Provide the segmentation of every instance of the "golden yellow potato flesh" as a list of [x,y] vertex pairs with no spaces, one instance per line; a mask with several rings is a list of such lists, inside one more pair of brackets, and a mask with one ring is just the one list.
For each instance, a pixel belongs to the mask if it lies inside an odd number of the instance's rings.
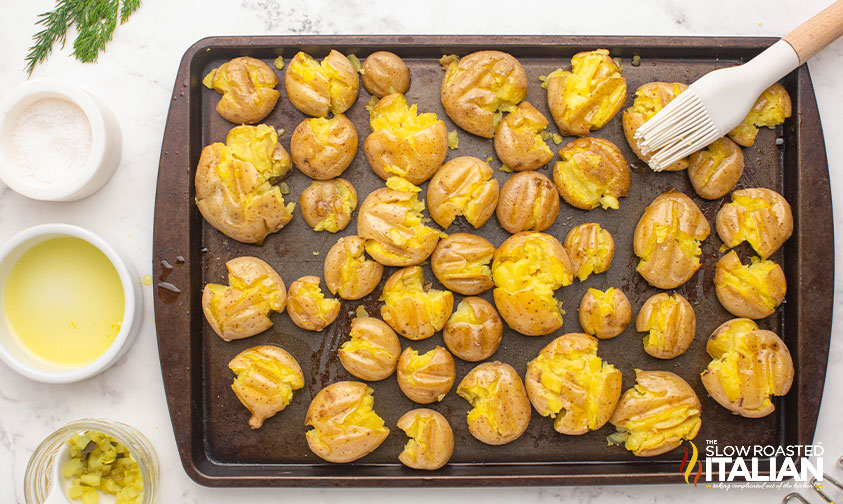
[[319,286],[320,282],[319,276],[306,276],[300,278],[291,284],[288,293],[287,311],[292,321],[300,328],[312,331],[320,331],[335,321],[341,305],[338,300],[324,297]]
[[410,347],[406,347],[399,357],[397,368],[397,379],[399,387],[406,397],[417,403],[426,404],[441,401],[451,389],[455,380],[455,365],[452,355],[444,348],[438,345],[433,349],[423,354]]
[[626,98],[626,79],[621,76],[621,70],[609,55],[609,51],[604,49],[576,53],[571,61],[572,66],[571,71],[564,71],[560,68],[548,75],[546,82],[548,105],[555,121],[563,135],[569,136],[573,135],[582,136],[602,127],[618,113]]
[[422,268],[418,266],[411,266],[396,271],[387,281],[383,288],[382,299],[384,303],[381,307],[381,316],[391,327],[404,337],[413,340],[419,340],[428,338],[443,328],[451,313],[453,305],[453,296],[451,292],[433,289],[426,285]]
[[524,171],[535,170],[547,164],[553,157],[553,153],[548,146],[544,138],[547,132],[548,121],[545,116],[528,102],[523,100],[514,111],[506,115],[496,128],[494,143],[495,151],[503,164],[515,171]]
[[782,268],[774,262],[753,257],[750,264],[744,266],[735,251],[731,251],[716,263],[714,282],[717,296],[724,308],[737,317],[753,319],[761,319],[773,314],[775,310],[782,302],[786,294],[786,279]]
[[793,361],[785,343],[772,331],[760,330],[755,322],[748,319],[740,318],[725,322],[714,331],[708,341],[707,351],[713,359],[701,374],[702,383],[711,396],[720,404],[732,412],[748,418],[758,418],[769,415],[776,409],[771,397],[786,395],[792,385],[794,374]]
[[344,179],[339,178],[327,181],[313,181],[308,188],[303,191],[299,199],[299,205],[303,216],[308,225],[316,231],[327,231],[333,233],[343,230],[350,223],[352,213],[357,205],[357,194],[352,184]]
[[401,349],[398,337],[392,329],[385,323],[378,319],[370,317],[359,317],[351,320],[350,339],[343,344],[337,352],[341,363],[348,372],[357,378],[368,381],[378,381],[387,378],[393,374],[396,368]]
[[636,369],[636,382],[633,387],[624,392],[610,420],[612,424],[617,428],[617,432],[608,437],[609,444],[621,444],[636,456],[645,457],[660,455],[680,446],[683,441],[695,439],[701,425],[701,404],[695,392],[685,380],[673,373],[665,371],[644,371]]
[[239,57],[226,62],[218,68],[210,71],[203,80],[204,85],[222,94],[216,108],[217,112],[225,119],[236,124],[253,124],[261,121],[270,114],[280,96],[280,92],[274,89],[278,82],[276,75],[263,61],[250,57]]
[[523,382],[515,370],[508,364],[495,361],[480,364],[474,368],[462,379],[457,389],[458,395],[467,400],[472,407],[467,416],[469,431],[479,441],[491,445],[503,445],[518,439],[529,426],[531,407]]
[[231,387],[240,401],[252,415],[248,423],[252,429],[259,429],[265,420],[286,408],[292,400],[294,391],[304,387],[304,378],[298,362],[286,351],[274,345],[261,345],[241,351],[229,363],[229,368],[237,375]]
[[764,188],[748,188],[732,192],[731,202],[726,204],[718,211],[715,222],[718,234],[727,248],[733,248],[746,240],[763,260],[769,257],[793,234],[793,219],[790,205],[784,197],[775,191]]
[[246,243],[262,243],[266,236],[283,228],[291,219],[295,203],[286,203],[279,187],[272,184],[288,174],[292,166],[290,157],[278,141],[278,135],[273,127],[261,124],[257,126],[238,126],[229,131],[225,144],[216,142],[202,149],[195,176],[196,204],[201,214],[212,226],[233,239]]
[[348,300],[355,300],[365,297],[373,291],[380,282],[383,272],[383,265],[365,256],[365,242],[357,236],[351,235],[340,238],[336,244],[331,248],[325,258],[324,267],[324,276],[326,285],[331,293]]
[[553,179],[560,196],[570,205],[585,210],[591,210],[599,206],[605,209],[619,209],[618,198],[627,196],[630,184],[630,174],[628,165],[619,148],[607,140],[591,137],[576,139],[562,148],[559,152],[560,161],[554,164]]
[[555,431],[569,435],[580,435],[600,428],[607,423],[620,397],[622,372],[597,356],[598,340],[588,334],[570,333],[558,337],[542,349],[537,357],[528,363],[525,381],[528,396],[533,406],[540,415],[553,417]]
[[396,425],[410,438],[399,456],[399,461],[410,468],[422,470],[436,470],[445,465],[452,456],[454,445],[453,432],[448,422],[442,414],[426,408],[419,408],[410,411],[401,416]]
[[631,307],[627,297],[619,288],[611,287],[605,291],[589,288],[581,301],[578,311],[580,325],[586,333],[595,336],[599,339],[608,339],[616,337],[623,332],[631,320],[632,316]]
[[740,147],[730,139],[724,137],[715,141],[707,147],[690,155],[689,160],[688,172],[689,178],[697,194],[706,199],[717,199],[726,195],[734,188],[742,175],[745,161],[743,153]]
[[679,294],[675,293],[671,295],[663,292],[654,295],[647,299],[636,317],[636,331],[648,333],[643,339],[644,350],[651,356],[662,359],[669,359],[677,357],[686,351],[693,341],[696,333],[696,318],[693,308],[689,302]]
[[744,120],[727,135],[739,145],[746,147],[752,146],[760,127],[773,128],[783,122],[792,115],[792,101],[784,86],[777,82],[764,91],[759,97]]
[[498,348],[502,338],[503,326],[500,317],[492,304],[482,298],[476,297],[466,297],[460,303],[447,322],[443,330],[443,340],[449,351],[462,360],[473,362],[481,361],[492,356]]
[[[642,153],[634,136],[637,129],[667,105],[672,100],[686,89],[687,85],[682,83],[652,82],[643,85],[636,90],[633,105],[624,111],[622,117],[622,123],[626,139],[634,153],[644,162],[648,162],[650,156],[646,156]],[[689,163],[688,158],[683,158],[666,168],[665,171],[678,171],[686,169]]]
[[266,263],[258,258],[245,256],[229,260],[226,264],[229,285],[225,285],[209,283],[204,287],[202,301],[204,315],[214,331],[225,341],[246,338],[264,331],[273,325],[268,315],[272,311],[282,313],[286,307],[287,297],[285,285],[280,276]]
[[469,156],[462,156],[453,159],[444,164],[432,178],[427,191],[427,199],[429,211],[434,221],[446,230],[456,217],[462,215],[475,228],[480,228],[490,217],[498,204],[499,190],[498,180],[493,177],[493,171],[487,163],[477,158]]
[[285,72],[285,87],[291,103],[302,112],[313,117],[326,117],[329,113],[340,114],[348,110],[357,98],[359,83],[357,71],[347,57],[335,50],[331,51],[321,62],[317,62],[312,56],[300,51],[291,60]]
[[573,269],[577,277],[581,282],[586,280],[592,273],[599,274],[608,270],[614,256],[614,240],[609,232],[596,223],[587,223],[576,226],[569,231],[564,240],[564,245],[572,264]]
[[657,197],[646,209],[636,227],[634,235],[634,252],[641,259],[636,269],[652,286],[662,289],[670,289],[675,288],[689,280],[700,267],[700,242],[706,239],[710,233],[710,228],[707,220],[695,203],[687,195],[674,191],[669,191]]

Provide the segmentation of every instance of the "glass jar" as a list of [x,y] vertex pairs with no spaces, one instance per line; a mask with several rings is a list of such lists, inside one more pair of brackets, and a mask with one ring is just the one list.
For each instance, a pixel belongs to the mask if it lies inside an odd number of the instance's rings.
[[55,475],[53,466],[64,445],[73,434],[89,431],[96,431],[108,435],[126,447],[138,465],[143,479],[143,504],[152,504],[156,503],[160,469],[157,455],[149,440],[135,428],[124,423],[105,419],[82,419],[69,423],[52,433],[36,448],[27,465],[24,481],[24,494],[26,504],[42,504],[48,496],[53,484],[61,484],[53,480]]

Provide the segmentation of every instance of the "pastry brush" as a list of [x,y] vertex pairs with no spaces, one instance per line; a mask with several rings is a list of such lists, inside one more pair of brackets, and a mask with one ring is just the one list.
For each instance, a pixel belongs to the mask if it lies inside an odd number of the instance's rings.
[[651,156],[648,163],[654,171],[660,171],[681,159],[707,146],[733,129],[744,119],[760,94],[768,87],[805,62],[843,34],[843,0],[837,1],[789,33],[780,40],[743,65],[711,71],[692,84],[637,130],[634,138],[643,154]]

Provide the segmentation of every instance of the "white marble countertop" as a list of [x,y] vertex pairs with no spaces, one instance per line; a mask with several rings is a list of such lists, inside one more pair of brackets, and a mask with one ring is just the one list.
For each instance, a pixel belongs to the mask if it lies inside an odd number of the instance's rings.
[[[421,13],[398,1],[267,0],[144,0],[140,9],[117,33],[96,65],[82,64],[68,57],[70,44],[36,69],[34,76],[65,79],[91,90],[109,104],[121,122],[124,135],[123,161],[112,181],[97,194],[75,203],[42,203],[28,200],[0,186],[0,241],[31,225],[56,221],[82,225],[106,236],[130,254],[140,275],[151,273],[153,206],[159,151],[175,73],[184,50],[195,41],[209,35],[434,33],[451,34],[591,34],[780,36],[824,6],[831,0],[712,0],[694,3],[681,0],[616,1],[601,3],[521,0],[517,2],[473,1],[427,1]],[[26,463],[33,449],[49,432],[71,420],[91,416],[123,420],[141,429],[152,441],[161,459],[162,475],[159,503],[279,502],[387,502],[394,499],[411,502],[481,498],[485,502],[547,502],[563,500],[577,502],[712,502],[725,499],[764,503],[780,500],[784,493],[771,490],[732,492],[681,485],[591,488],[337,490],[325,489],[207,489],[194,484],[181,468],[170,423],[159,369],[150,287],[145,287],[145,319],[140,335],[130,353],[106,373],[82,383],[60,386],[34,383],[0,365],[0,503],[23,502],[22,483]],[[843,163],[843,83],[843,41],[838,41],[809,62],[825,133],[835,204],[836,249],[843,249],[843,173],[835,169]],[[25,79],[22,68],[37,14],[53,8],[52,0],[31,0],[24,2],[7,2],[0,20],[0,95]],[[838,281],[831,355],[816,438],[827,448],[826,467],[843,451],[843,341],[841,290]],[[843,278],[843,254],[836,254],[837,279]]]

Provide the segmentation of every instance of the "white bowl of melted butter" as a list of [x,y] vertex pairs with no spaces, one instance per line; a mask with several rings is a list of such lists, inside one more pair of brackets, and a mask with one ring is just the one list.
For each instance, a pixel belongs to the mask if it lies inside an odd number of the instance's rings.
[[142,318],[142,293],[131,263],[101,237],[83,228],[66,224],[45,224],[26,229],[13,237],[0,247],[0,359],[17,372],[31,379],[47,383],[67,383],[82,380],[106,370],[126,352],[135,338]]
[[122,136],[118,121],[104,102],[84,89],[70,83],[56,80],[40,79],[25,82],[12,90],[0,100],[0,179],[14,191],[32,199],[54,201],[71,201],[86,197],[100,189],[112,176],[119,164],[122,152]]

